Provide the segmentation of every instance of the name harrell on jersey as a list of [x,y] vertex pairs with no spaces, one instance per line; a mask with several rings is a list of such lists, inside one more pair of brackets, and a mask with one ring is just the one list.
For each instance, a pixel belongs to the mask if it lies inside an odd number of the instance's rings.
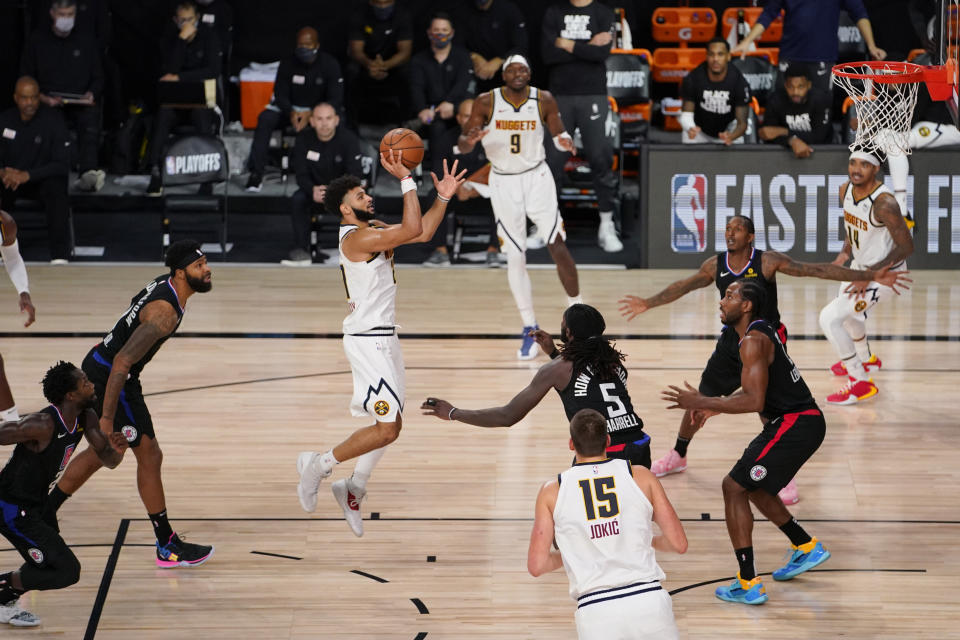
[[504,97],[502,88],[492,90],[492,106],[488,121],[483,129],[490,131],[481,140],[486,155],[497,173],[506,174],[518,174],[537,167],[545,158],[545,151],[543,143],[543,120],[540,105],[540,91],[535,87],[529,87],[527,99],[515,106]]
[[[635,412],[629,410],[620,399],[619,394],[611,394],[611,391],[616,391],[617,384],[613,383],[600,383],[596,386],[600,389],[607,411],[607,432],[612,433],[624,429],[641,426]],[[593,378],[593,373],[587,368],[578,375],[574,382],[573,397],[589,397],[590,386]],[[626,370],[621,366],[617,372],[622,388],[626,389]]]

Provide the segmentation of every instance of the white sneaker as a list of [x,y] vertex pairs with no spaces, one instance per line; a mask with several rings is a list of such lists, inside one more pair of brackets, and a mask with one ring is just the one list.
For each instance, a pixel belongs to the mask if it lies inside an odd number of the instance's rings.
[[331,485],[332,493],[344,512],[345,519],[353,532],[357,537],[363,537],[363,522],[360,505],[366,494],[365,490],[361,492],[351,483],[348,483],[348,479],[342,479],[335,482]]
[[617,236],[614,224],[611,220],[610,222],[601,222],[598,231],[598,244],[605,252],[612,253],[623,251],[623,245],[621,241]]
[[31,613],[21,609],[18,605],[18,600],[15,599],[5,604],[0,606],[0,622],[19,627],[34,627],[41,624],[41,620]]
[[297,489],[298,496],[303,509],[308,512],[316,511],[318,487],[322,480],[330,475],[331,470],[323,470],[320,466],[320,454],[313,452],[301,452],[297,460],[297,468],[300,478]]
[[538,227],[533,224],[528,234],[526,242],[526,249],[531,250],[536,250],[544,248],[546,246],[546,242],[540,237]]

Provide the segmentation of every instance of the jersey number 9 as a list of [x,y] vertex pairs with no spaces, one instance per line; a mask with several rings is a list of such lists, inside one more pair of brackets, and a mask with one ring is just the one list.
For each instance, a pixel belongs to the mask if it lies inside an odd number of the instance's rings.
[[515,154],[519,154],[521,151],[520,143],[521,145],[521,139],[520,134],[516,133],[510,136],[510,149],[511,153]]
[[594,478],[592,482],[588,479],[579,480],[578,484],[582,493],[587,520],[591,521],[597,518],[610,518],[619,514],[619,505],[615,489],[615,480],[613,476]]

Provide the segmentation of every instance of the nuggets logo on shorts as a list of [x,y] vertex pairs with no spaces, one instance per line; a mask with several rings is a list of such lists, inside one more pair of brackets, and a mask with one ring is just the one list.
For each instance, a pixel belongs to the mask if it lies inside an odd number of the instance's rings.
[[42,551],[36,548],[31,548],[28,550],[28,554],[33,561],[37,564],[42,564],[44,560],[44,555]]
[[861,300],[856,302],[855,307],[855,312],[859,313],[863,311],[867,306],[867,302],[865,300]]
[[756,482],[763,480],[767,474],[767,470],[764,466],[760,465],[754,465],[750,470],[749,474],[751,479]]
[[129,442],[133,442],[137,438],[138,432],[134,426],[130,425],[126,425],[121,428],[121,433],[125,438]]
[[919,135],[923,136],[921,137],[926,137],[930,135],[931,131],[928,127],[924,126],[921,126],[918,131]]
[[386,401],[380,400],[374,404],[374,412],[379,416],[384,416],[391,410],[389,405]]

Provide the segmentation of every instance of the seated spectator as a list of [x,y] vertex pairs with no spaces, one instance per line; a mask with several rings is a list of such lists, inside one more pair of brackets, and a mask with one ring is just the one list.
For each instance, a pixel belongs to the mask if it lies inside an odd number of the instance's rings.
[[41,27],[32,33],[27,43],[21,66],[21,75],[35,77],[40,87],[40,100],[44,105],[60,109],[67,123],[75,129],[77,138],[79,179],[76,187],[85,191],[98,191],[104,184],[105,172],[97,167],[102,117],[100,105],[104,83],[104,79],[99,44],[92,34],[76,28],[77,5],[75,0],[54,0],[50,10],[52,21],[50,27]]
[[410,79],[411,99],[413,110],[425,128],[433,171],[442,176],[441,157],[433,151],[439,148],[440,139],[456,124],[454,120],[456,105],[467,98],[473,74],[472,64],[466,51],[453,43],[455,33],[449,15],[437,12],[432,19],[427,34],[430,41],[430,48],[415,55],[410,64]]
[[831,121],[831,96],[818,88],[813,87],[806,67],[799,65],[792,65],[786,70],[783,88],[776,90],[769,101],[764,115],[763,126],[759,128],[758,135],[763,141],[782,145],[791,149],[797,158],[808,158],[813,152],[812,144],[829,144],[833,136],[833,129]]
[[[448,130],[438,144],[436,155],[442,172],[442,159],[446,159],[449,167],[457,160],[457,172],[466,169],[468,180],[457,190],[456,199],[448,205],[447,216],[458,213],[486,214],[489,218],[489,244],[486,251],[486,264],[491,267],[499,267],[504,263],[499,251],[497,227],[489,197],[483,195],[470,184],[469,177],[489,164],[482,145],[475,145],[472,151],[463,154],[457,145],[458,138],[462,133],[462,128],[470,118],[474,100],[469,98],[459,103],[456,116],[457,126]],[[435,249],[423,264],[430,267],[449,266],[450,262],[447,241],[446,225],[442,225],[429,244]]]
[[[214,28],[200,22],[197,5],[191,0],[180,0],[176,6],[173,25],[167,27],[161,42],[161,73],[160,82],[198,82],[219,77],[221,68],[221,51],[218,37]],[[150,143],[149,160],[151,176],[147,191],[147,196],[160,196],[162,191],[160,164],[169,134],[179,121],[189,119],[200,133],[209,134],[214,131],[215,115],[211,109],[204,107],[181,109],[161,105],[158,111],[153,135]]]
[[469,7],[459,13],[457,22],[461,31],[461,38],[470,54],[477,83],[476,94],[497,88],[502,84],[500,75],[502,62],[512,54],[527,55],[529,44],[524,15],[513,0],[467,0]]
[[369,0],[354,12],[350,20],[348,34],[348,54],[353,63],[348,68],[350,99],[350,115],[355,121],[373,124],[395,121],[402,115],[409,112],[406,101],[409,90],[407,83],[408,72],[407,67],[412,51],[412,23],[409,13],[393,0]]
[[[339,125],[340,119],[334,107],[328,103],[322,103],[313,108],[308,127],[297,136],[292,160],[299,189],[292,197],[292,221],[294,244],[288,258],[281,263],[290,266],[307,266],[313,261],[309,252],[311,220],[313,215],[322,215],[326,185],[332,180],[345,174],[363,175],[362,153],[359,140],[354,133]],[[318,261],[323,262],[327,255],[318,255]]]
[[723,38],[715,38],[706,44],[707,53],[706,60],[688,74],[683,80],[681,87],[681,96],[683,103],[680,119],[683,143],[713,143],[729,145],[735,142],[743,143],[742,135],[746,132],[750,98],[749,86],[740,72],[730,64],[730,46]]
[[296,47],[292,56],[282,61],[277,72],[272,102],[259,116],[249,159],[250,174],[246,187],[247,191],[260,192],[271,132],[289,123],[297,134],[308,126],[313,105],[324,102],[333,106],[338,113],[343,111],[343,80],[339,63],[331,56],[319,50],[319,36],[313,27],[304,27],[297,34]]
[[14,97],[16,106],[0,114],[0,208],[13,212],[16,198],[38,199],[43,202],[46,212],[51,263],[66,263],[70,255],[67,181],[69,161],[69,145],[68,134],[60,111],[40,104],[40,87],[33,78],[24,76],[16,82]]

